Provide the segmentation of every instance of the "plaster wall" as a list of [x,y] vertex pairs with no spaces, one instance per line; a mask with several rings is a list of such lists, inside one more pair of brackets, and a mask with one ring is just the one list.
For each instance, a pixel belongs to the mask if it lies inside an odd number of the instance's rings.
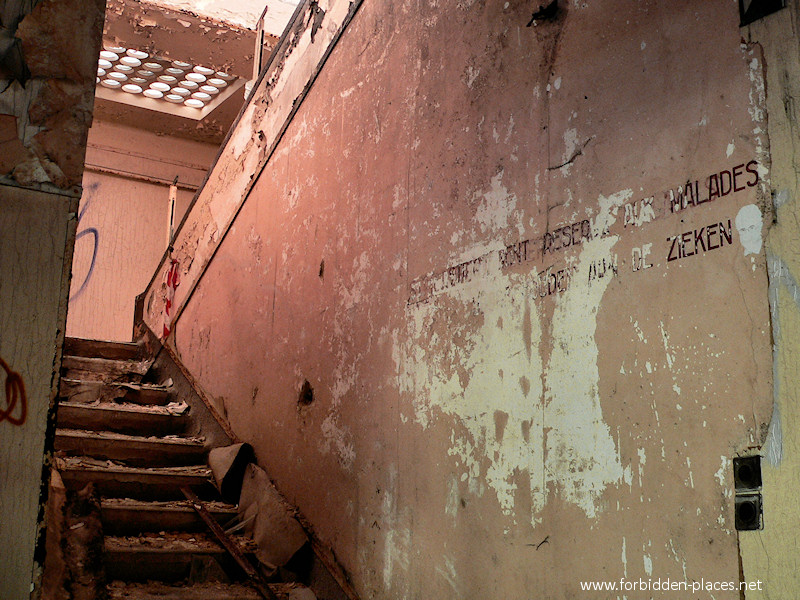
[[[557,16],[533,22],[528,2],[372,2],[361,6],[270,158],[261,165],[258,145],[236,139],[256,134],[255,120],[243,119],[229,142],[247,156],[225,163],[227,182],[246,181],[246,198],[229,231],[198,227],[215,233],[185,247],[218,249],[182,259],[181,268],[196,275],[179,292],[183,309],[168,340],[242,440],[249,441],[278,487],[307,517],[350,573],[361,597],[409,598],[578,597],[581,581],[655,579],[739,582],[739,539],[733,525],[732,457],[758,449],[766,439],[772,412],[772,362],[764,237],[772,218],[761,49],[742,42],[735,2],[564,1]],[[213,177],[203,194],[238,199],[240,187],[221,189]],[[739,589],[713,592],[713,598],[740,598]]]
[[48,424],[54,407],[57,384],[54,362],[59,364],[68,285],[69,261],[75,229],[74,216],[78,199],[54,194],[44,194],[11,186],[0,186],[0,300],[3,311],[0,317],[0,358],[4,361],[0,376],[3,385],[0,400],[0,537],[0,597],[9,600],[22,600],[28,598],[40,573],[44,556],[34,556],[43,516],[40,506],[44,465]]
[[7,0],[0,7],[0,185],[0,599],[17,600],[37,597],[43,559],[43,519],[55,419],[55,401],[65,324],[70,269],[88,126],[91,120],[96,63],[102,29],[104,1]]
[[91,339],[130,341],[132,337],[135,298],[145,287],[167,249],[168,241],[170,184],[178,176],[178,189],[173,227],[178,226],[218,150],[216,145],[162,135],[97,120],[89,132],[86,171],[83,182],[84,193],[80,204],[77,236],[73,266],[66,335]]

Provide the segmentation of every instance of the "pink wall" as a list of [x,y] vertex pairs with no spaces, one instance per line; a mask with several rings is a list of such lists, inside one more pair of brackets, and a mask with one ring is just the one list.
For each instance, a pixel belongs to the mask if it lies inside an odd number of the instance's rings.
[[[249,170],[260,158],[265,116],[253,109],[232,138],[233,154],[214,169],[229,181],[258,179],[228,233],[217,230],[220,215],[206,207],[183,242],[188,249],[224,238],[168,339],[241,438],[255,445],[259,461],[336,552],[364,598],[516,598],[577,596],[580,580],[656,577],[684,580],[739,580],[738,535],[734,529],[731,458],[763,444],[771,414],[771,350],[763,233],[771,222],[763,102],[762,66],[757,49],[742,45],[735,2],[665,3],[608,0],[564,3],[558,18],[529,26],[531,3],[364,3],[262,172]],[[693,203],[671,203],[689,182],[698,182]],[[206,189],[205,193],[234,201],[243,188]],[[199,257],[186,249],[180,268],[197,273]],[[313,403],[298,402],[305,380],[314,388]],[[149,311],[164,292],[156,285],[148,293]],[[738,591],[714,596],[738,599]]]

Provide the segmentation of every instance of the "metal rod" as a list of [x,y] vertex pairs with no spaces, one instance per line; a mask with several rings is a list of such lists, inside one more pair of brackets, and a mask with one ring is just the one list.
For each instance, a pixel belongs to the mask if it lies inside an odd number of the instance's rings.
[[227,534],[213,517],[199,498],[188,486],[182,486],[181,490],[194,509],[203,520],[222,545],[246,573],[257,592],[266,600],[278,600],[277,596],[272,591],[256,568],[251,564],[243,554],[237,543]]
[[[151,184],[169,186],[173,184],[170,180],[154,177],[132,172],[87,163],[84,170],[94,172],[118,176],[124,178],[151,183]],[[200,188],[192,184],[181,182],[178,186],[178,188],[193,192],[195,192]]]
[[167,249],[169,250],[172,246],[174,230],[174,224],[175,206],[177,198],[178,186],[178,176],[176,175],[169,189],[168,214],[167,243]]

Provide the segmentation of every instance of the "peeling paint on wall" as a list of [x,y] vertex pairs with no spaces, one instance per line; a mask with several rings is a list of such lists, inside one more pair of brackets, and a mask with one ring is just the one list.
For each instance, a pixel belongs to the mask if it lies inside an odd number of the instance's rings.
[[0,175],[6,175],[18,185],[25,187],[49,186],[74,192],[81,180],[86,137],[92,114],[96,58],[82,52],[75,52],[74,48],[96,49],[99,45],[102,18],[94,5],[90,8],[75,0],[65,3],[48,0],[20,5],[19,15],[5,14],[5,34],[12,46],[4,45],[3,67],[0,76],[0,117],[5,125],[4,129]]
[[[184,251],[199,249],[190,275],[199,281],[176,327],[175,345],[208,393],[225,404],[232,428],[253,444],[261,461],[337,552],[364,597],[524,597],[534,588],[574,595],[579,579],[642,577],[736,580],[739,554],[732,516],[730,458],[764,442],[770,419],[770,344],[764,232],[770,220],[759,54],[741,43],[735,6],[721,1],[667,8],[638,2],[566,4],[553,19],[525,27],[531,16],[524,3],[444,5],[378,2],[365,4],[342,37],[263,171],[256,131],[274,131],[284,114],[263,109],[294,83],[286,80],[254,96],[253,119],[230,139],[240,159],[226,162],[226,179],[210,180],[205,211],[192,216],[198,234],[213,216],[236,212],[233,229],[218,218],[220,246],[186,235]],[[306,379],[314,381],[314,403],[297,411],[297,386]],[[284,69],[302,69],[304,46]],[[241,309],[221,319],[219,309],[234,301]],[[698,41],[696,46],[674,46],[678,35]],[[330,3],[325,18],[342,8]],[[710,18],[721,26],[708,34]]]
[[757,255],[761,253],[762,245],[762,236],[761,232],[763,225],[761,210],[754,203],[741,208],[737,214],[735,220],[736,228],[739,234],[739,238],[744,250],[744,255],[755,254]]

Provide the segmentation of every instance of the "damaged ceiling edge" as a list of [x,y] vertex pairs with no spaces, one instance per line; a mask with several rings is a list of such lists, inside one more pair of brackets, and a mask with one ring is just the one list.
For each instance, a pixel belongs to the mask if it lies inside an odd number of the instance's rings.
[[[141,51],[168,60],[175,60],[214,69],[246,81],[252,77],[256,33],[248,29],[185,11],[165,8],[153,2],[136,2],[132,0],[108,0],[104,31],[104,43],[109,46],[118,46]],[[196,116],[160,114],[135,106],[127,106],[102,93],[98,95],[95,110],[96,118],[135,128],[144,128],[158,135],[179,137],[216,145],[222,144],[243,103],[244,93],[237,90],[229,98],[222,97],[212,110]],[[266,36],[265,51],[270,53],[276,46],[277,38]]]
[[[251,78],[256,35],[255,31],[222,21],[197,15],[191,12],[165,8],[154,3],[125,0],[108,0],[104,37],[122,46],[159,54],[169,59],[185,61],[200,64],[244,78]],[[274,36],[272,41],[272,48],[277,40]]]

